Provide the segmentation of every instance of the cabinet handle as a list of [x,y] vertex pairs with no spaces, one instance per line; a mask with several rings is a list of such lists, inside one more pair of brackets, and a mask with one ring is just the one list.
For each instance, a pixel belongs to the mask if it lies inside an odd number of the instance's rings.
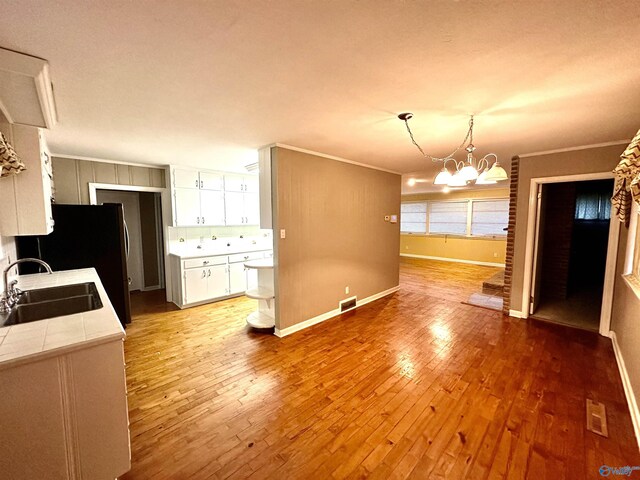
[[203,261],[203,265],[208,265],[210,263],[207,259],[206,261]]
[[203,216],[202,218],[202,224],[206,223],[205,222],[205,218]]
[[206,278],[206,272],[204,269],[202,273],[202,278]]
[[207,277],[210,277],[211,275],[211,271],[209,268]]
[[195,185],[197,189],[199,185],[199,180],[197,179],[196,178]]
[[200,188],[203,188],[203,182],[204,181],[200,180]]
[[199,225],[200,221],[200,217],[197,217],[197,222]]

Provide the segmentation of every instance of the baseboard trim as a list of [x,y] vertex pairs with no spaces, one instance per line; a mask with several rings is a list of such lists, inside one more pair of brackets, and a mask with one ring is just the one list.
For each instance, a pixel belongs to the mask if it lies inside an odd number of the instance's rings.
[[617,363],[629,409],[636,437],[639,450],[640,448],[640,411],[633,390],[622,354],[614,331],[610,331],[609,336],[611,339]]
[[525,313],[517,310],[509,310],[509,316],[517,318],[522,318],[520,319],[528,318],[528,315],[525,315]]
[[281,337],[287,336],[309,327],[317,324],[339,315],[355,309],[366,304],[374,301],[398,291],[400,287],[399,285],[377,293],[356,302],[356,306],[343,312],[338,308],[330,311],[283,329],[275,328],[274,332],[276,336]]
[[490,266],[504,268],[506,264],[502,263],[484,262],[471,260],[457,259],[442,257],[422,255],[410,254],[401,253],[400,256],[403,257],[426,259],[458,263],[471,264],[486,266]]

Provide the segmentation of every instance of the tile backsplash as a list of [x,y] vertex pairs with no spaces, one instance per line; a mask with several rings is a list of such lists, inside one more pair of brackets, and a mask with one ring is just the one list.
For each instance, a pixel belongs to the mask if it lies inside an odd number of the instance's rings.
[[234,227],[168,227],[170,249],[179,248],[196,248],[200,246],[205,249],[214,246],[222,240],[228,238],[238,238],[241,236],[245,239],[271,239],[272,234],[271,230],[263,230],[256,226],[238,226]]

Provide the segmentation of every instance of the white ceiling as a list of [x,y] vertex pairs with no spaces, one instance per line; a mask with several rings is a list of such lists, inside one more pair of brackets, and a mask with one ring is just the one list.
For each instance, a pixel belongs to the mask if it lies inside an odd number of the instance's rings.
[[415,116],[411,123],[418,141],[429,154],[444,155],[463,139],[470,112],[475,114],[475,140],[478,155],[495,151],[506,165],[511,155],[629,139],[640,126],[640,4],[637,0],[491,1],[298,1],[294,0],[194,1],[46,1],[2,0],[0,46],[49,60],[60,121],[47,135],[52,152],[131,162],[239,169],[257,158],[255,149],[268,143],[280,142],[400,172],[421,172],[419,178],[431,178],[434,169],[412,146],[397,113],[410,110]]

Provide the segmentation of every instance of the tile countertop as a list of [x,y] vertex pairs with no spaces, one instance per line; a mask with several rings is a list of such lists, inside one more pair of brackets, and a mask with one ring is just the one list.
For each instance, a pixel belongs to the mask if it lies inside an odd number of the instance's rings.
[[94,282],[103,304],[102,308],[86,312],[4,327],[0,327],[0,370],[6,368],[75,350],[125,337],[125,332],[113,308],[95,269],[90,268],[58,272],[18,276],[18,288],[24,291],[34,289],[88,282]]
[[191,247],[175,248],[170,251],[170,255],[172,255],[184,259],[196,258],[208,256],[231,255],[233,254],[244,253],[259,251],[267,251],[272,250],[272,246],[270,242],[268,243],[259,243],[252,245],[239,245],[227,247],[217,247],[213,248],[209,247],[204,247],[201,249]]

